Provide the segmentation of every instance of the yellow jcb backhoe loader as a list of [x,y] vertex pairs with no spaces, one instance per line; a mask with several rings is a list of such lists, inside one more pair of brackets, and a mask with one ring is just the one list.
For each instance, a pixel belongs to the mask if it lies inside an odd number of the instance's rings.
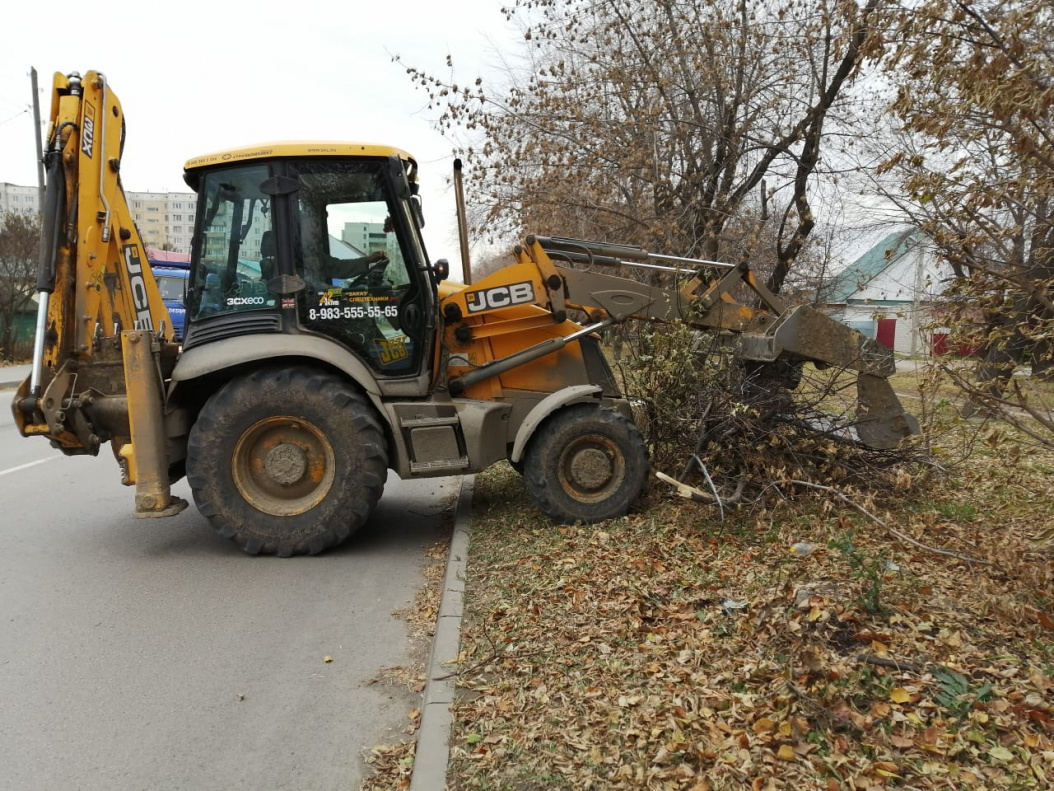
[[[177,344],[119,181],[125,121],[121,105],[101,73],[55,75],[46,152],[47,184],[38,285],[40,299],[32,374],[17,391],[12,408],[22,435],[46,437],[65,454],[95,454],[108,441],[135,496],[136,516],[170,516],[187,505],[170,494],[170,484],[186,475],[200,513],[248,553],[313,554],[338,544],[364,523],[380,497],[389,468],[405,479],[477,472],[504,458],[516,465],[542,510],[558,521],[599,520],[625,514],[645,486],[648,453],[598,343],[597,331],[631,317],[666,322],[678,319],[735,334],[740,357],[762,365],[809,361],[859,370],[860,440],[875,447],[891,447],[915,428],[885,380],[894,370],[889,350],[809,308],[785,308],[745,267],[653,255],[634,247],[533,236],[516,248],[514,263],[469,286],[446,281],[446,262],[431,263],[422,244],[416,161],[396,147],[335,142],[266,144],[190,159],[184,177],[197,194],[183,346]],[[597,265],[631,265],[700,273],[671,290],[595,271]],[[743,281],[760,297],[763,309],[737,303],[730,294]],[[585,327],[567,319],[570,309],[589,316]]]

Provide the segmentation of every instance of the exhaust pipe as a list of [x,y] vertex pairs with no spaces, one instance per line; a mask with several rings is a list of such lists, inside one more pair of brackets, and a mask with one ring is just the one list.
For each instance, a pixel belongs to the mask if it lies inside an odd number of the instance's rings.
[[466,208],[463,185],[462,161],[459,157],[454,160],[454,181],[458,228],[458,233],[462,263],[464,285],[471,285],[473,281],[469,253]]

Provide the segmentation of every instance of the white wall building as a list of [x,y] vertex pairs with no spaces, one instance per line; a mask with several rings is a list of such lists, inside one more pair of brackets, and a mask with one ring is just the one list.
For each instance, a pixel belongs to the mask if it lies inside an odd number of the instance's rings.
[[368,222],[345,222],[341,234],[341,240],[364,252],[364,256],[378,251],[390,254],[388,247],[389,241],[388,234],[384,233],[384,223]]
[[21,186],[0,181],[0,214],[13,211],[23,214],[36,214],[39,210],[39,192],[37,187]]
[[820,291],[819,298],[833,316],[899,353],[907,355],[928,355],[934,347],[934,332],[939,333],[940,328],[933,328],[933,301],[945,290],[953,275],[950,266],[938,258],[928,239],[918,231],[909,229],[889,235],[827,283]]

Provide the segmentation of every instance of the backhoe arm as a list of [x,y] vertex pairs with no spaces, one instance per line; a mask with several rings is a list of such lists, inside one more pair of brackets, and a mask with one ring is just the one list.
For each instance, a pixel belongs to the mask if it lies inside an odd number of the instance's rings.
[[12,407],[16,423],[23,436],[42,435],[67,454],[96,454],[102,442],[110,441],[124,472],[124,483],[136,485],[137,512],[160,512],[170,507],[168,484],[169,467],[163,424],[163,380],[177,352],[168,312],[162,300],[119,181],[124,129],[124,111],[101,73],[89,71],[85,76],[55,74],[45,156],[47,178],[37,288],[39,301],[32,373],[18,391]]
[[[448,309],[448,317],[496,312],[510,305],[528,301],[549,311],[554,321],[565,321],[568,308],[584,311],[593,323],[586,331],[630,319],[664,323],[679,321],[698,328],[732,333],[737,357],[761,363],[811,362],[820,367],[834,366],[858,371],[858,409],[855,427],[862,442],[874,448],[893,448],[905,437],[919,430],[913,417],[907,415],[886,378],[896,372],[892,352],[871,339],[809,306],[788,307],[764,286],[746,264],[731,264],[650,254],[640,248],[579,240],[530,236],[515,250],[516,264],[499,271],[501,286],[489,277],[443,301],[456,306],[456,310]],[[574,335],[536,346],[460,377],[467,385],[562,348]],[[594,270],[598,267],[634,266],[681,276],[684,282],[670,289]],[[733,289],[744,284],[757,296],[758,308],[742,304],[732,296]],[[653,263],[657,260],[679,264],[674,266]],[[569,264],[587,265],[590,269],[575,268]]]

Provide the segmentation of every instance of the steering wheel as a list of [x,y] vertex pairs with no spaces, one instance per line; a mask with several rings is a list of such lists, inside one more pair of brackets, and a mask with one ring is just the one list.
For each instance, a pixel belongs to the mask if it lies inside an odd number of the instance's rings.
[[347,281],[346,287],[348,290],[357,288],[369,281],[371,276],[380,272],[387,267],[390,262],[390,258],[384,257],[368,265],[365,270]]

